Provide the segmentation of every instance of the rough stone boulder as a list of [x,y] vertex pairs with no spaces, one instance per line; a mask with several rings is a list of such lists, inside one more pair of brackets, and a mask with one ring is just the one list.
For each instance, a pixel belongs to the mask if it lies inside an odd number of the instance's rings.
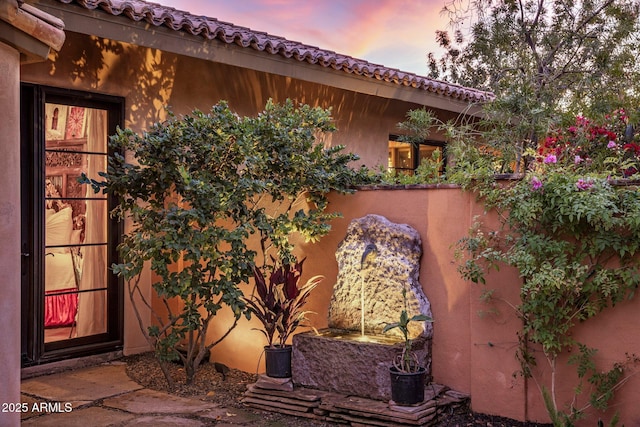
[[[337,249],[336,256],[339,272],[329,308],[328,327],[356,331],[361,331],[362,298],[364,298],[364,326],[365,334],[379,334],[386,324],[398,321],[401,312],[405,306],[402,290],[406,290],[406,307],[409,317],[421,313],[431,317],[430,304],[425,295],[419,282],[419,270],[422,251],[421,239],[418,231],[406,224],[396,224],[379,215],[369,215],[351,221],[346,236]],[[432,334],[432,322],[411,322],[410,333],[412,339],[420,335],[431,338]],[[396,328],[392,333],[401,334]]]
[[[313,332],[294,334],[293,341],[292,366],[293,381],[295,385],[386,401],[391,398],[391,382],[389,368],[396,357],[402,351],[403,343],[387,344],[372,342],[363,342],[351,339],[344,339],[322,334],[316,336]],[[426,382],[431,382],[431,338],[419,337],[412,341],[412,349],[420,366],[425,367]]]

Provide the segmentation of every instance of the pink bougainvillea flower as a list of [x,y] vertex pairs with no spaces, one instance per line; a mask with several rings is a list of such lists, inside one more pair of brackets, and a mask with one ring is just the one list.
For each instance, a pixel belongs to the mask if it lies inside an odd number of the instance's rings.
[[589,124],[590,123],[589,120],[584,117],[580,116],[577,116],[576,119],[576,123],[581,126],[585,126]]
[[576,155],[574,158],[574,164],[579,164],[584,160],[580,157],[582,156]]
[[618,114],[620,121],[624,122],[628,119],[628,115],[627,117],[625,110],[621,108],[616,113]]
[[557,159],[556,155],[552,154],[548,154],[550,155],[546,156],[543,162],[546,164],[550,164],[553,163],[553,164],[557,163]]
[[587,190],[593,187],[593,183],[591,180],[585,179],[580,178],[576,183],[576,188],[577,186],[578,190]]
[[610,140],[607,145],[607,148],[612,149],[616,148],[617,146],[616,142],[612,140]]
[[536,191],[542,188],[543,185],[541,180],[537,177],[535,176],[533,176],[531,180],[531,187],[533,191]]

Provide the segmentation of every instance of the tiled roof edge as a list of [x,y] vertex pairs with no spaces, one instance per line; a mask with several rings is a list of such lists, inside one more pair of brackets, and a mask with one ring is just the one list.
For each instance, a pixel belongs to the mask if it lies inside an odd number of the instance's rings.
[[140,0],[57,0],[62,3],[69,4],[74,3],[91,10],[100,9],[113,15],[124,15],[135,21],[144,21],[155,26],[164,26],[175,31],[182,31],[211,40],[215,39],[228,44],[236,44],[242,47],[277,55],[316,65],[395,84],[427,91],[469,103],[480,103],[494,98],[492,93],[444,82],[376,64],[363,60],[269,34],[204,16],[198,16],[174,8]]
[[61,20],[21,1],[13,0],[8,1],[0,1],[0,20],[4,21],[39,41],[52,49],[59,51],[65,41],[64,24]]

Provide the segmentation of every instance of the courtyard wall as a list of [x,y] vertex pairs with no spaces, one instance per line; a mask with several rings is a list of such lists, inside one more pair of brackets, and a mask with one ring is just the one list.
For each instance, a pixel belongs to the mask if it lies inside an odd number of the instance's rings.
[[[495,222],[471,196],[454,187],[426,189],[359,191],[354,195],[332,195],[330,208],[343,213],[343,218],[334,221],[331,233],[317,244],[301,244],[299,256],[308,256],[304,276],[323,274],[326,280],[313,294],[309,308],[317,314],[310,316],[314,328],[326,327],[328,305],[337,275],[335,251],[351,219],[370,214],[380,214],[395,222],[409,224],[420,232],[423,242],[420,280],[432,307],[434,317],[433,380],[472,395],[473,410],[519,419],[547,420],[536,380],[526,380],[514,374],[520,368],[514,356],[520,322],[510,305],[517,305],[520,281],[515,271],[504,269],[488,276],[488,287],[496,289],[497,302],[491,307],[479,301],[483,288],[463,281],[457,274],[452,245],[465,234],[476,215]],[[22,65],[20,79],[24,82],[122,96],[126,106],[124,126],[140,133],[167,116],[163,105],[170,105],[176,114],[187,114],[195,108],[206,110],[223,98],[240,114],[256,114],[269,97],[281,102],[286,98],[332,108],[338,130],[326,143],[347,145],[347,150],[361,154],[362,163],[370,167],[386,163],[388,138],[409,109],[418,108],[419,104],[381,98],[282,76],[199,60],[184,56],[118,42],[113,43],[68,31],[68,41],[60,52],[45,63]],[[626,302],[579,326],[574,332],[577,338],[599,349],[598,359],[603,369],[625,359],[625,353],[640,354],[640,322],[635,321],[640,302]],[[242,321],[235,331],[213,351],[212,357],[230,366],[250,371],[261,370],[262,335],[253,329],[258,323]],[[625,425],[640,425],[640,380],[634,375],[624,387],[614,403]],[[148,350],[128,300],[125,304],[124,352],[128,354]],[[77,69],[86,47],[98,42],[102,45],[100,55],[89,57],[83,69]],[[558,387],[566,401],[575,382],[569,375],[559,378]],[[229,323],[228,312],[217,320],[212,334],[220,333]],[[548,378],[549,366],[541,357],[535,378]],[[146,295],[150,295],[152,279],[147,270],[142,280]],[[450,118],[445,111],[437,111],[441,120]],[[595,415],[591,415],[588,425],[594,425]]]
[[[331,233],[316,244],[299,243],[300,256],[307,256],[303,280],[317,274],[325,276],[324,282],[314,291],[308,308],[316,314],[308,316],[316,329],[326,327],[329,302],[338,273],[335,252],[351,220],[369,214],[380,214],[395,222],[408,224],[418,230],[422,238],[423,252],[421,261],[420,282],[431,304],[434,320],[433,355],[432,369],[434,381],[471,395],[472,410],[522,420],[549,421],[538,388],[544,383],[548,388],[550,367],[540,350],[534,378],[526,379],[517,374],[520,367],[515,355],[521,323],[512,306],[518,305],[520,280],[515,270],[506,268],[488,274],[486,287],[464,281],[458,274],[453,244],[466,235],[476,216],[489,226],[498,224],[494,214],[484,212],[483,206],[475,201],[474,196],[451,185],[419,189],[398,189],[359,191],[352,195],[331,194],[329,209],[343,213],[343,217],[333,221]],[[626,353],[640,354],[640,324],[635,320],[640,307],[640,300],[625,302],[578,326],[574,332],[576,338],[598,349],[597,361],[603,370],[608,369],[613,363],[623,361]],[[229,337],[214,349],[212,359],[252,372],[263,370],[263,362],[258,363],[264,342],[260,333],[252,329],[260,326],[256,321],[242,323]],[[610,412],[606,414],[591,412],[583,424],[593,426],[599,417],[608,419],[618,410],[625,425],[640,425],[640,379],[632,375],[614,401]],[[562,402],[569,404],[576,381],[573,367],[564,368],[565,354],[556,385]],[[490,305],[480,299],[484,289],[495,289],[494,300]],[[219,325],[228,324],[221,317]],[[584,404],[584,398],[577,403]]]
[[[123,97],[125,106],[123,127],[142,133],[154,124],[167,118],[167,105],[177,116],[190,114],[195,108],[207,112],[217,101],[226,100],[231,109],[242,115],[255,115],[262,111],[268,99],[281,103],[287,99],[331,109],[338,132],[327,135],[323,142],[328,146],[344,144],[347,151],[358,153],[362,159],[355,166],[366,165],[373,168],[377,165],[387,163],[389,135],[397,131],[396,124],[403,120],[408,110],[418,108],[420,104],[375,96],[330,86],[332,81],[342,75],[327,71],[327,84],[314,83],[278,74],[254,70],[168,52],[158,48],[149,48],[123,42],[91,36],[66,30],[66,42],[60,51],[43,62],[22,64],[19,77],[21,82]],[[124,354],[131,354],[149,350],[148,344],[141,333],[136,316],[127,298],[125,298],[124,313]],[[141,289],[146,298],[150,297],[152,279],[148,269],[141,278]],[[441,120],[447,120],[455,116],[450,112],[435,110]],[[443,135],[431,135],[435,139],[443,139]]]

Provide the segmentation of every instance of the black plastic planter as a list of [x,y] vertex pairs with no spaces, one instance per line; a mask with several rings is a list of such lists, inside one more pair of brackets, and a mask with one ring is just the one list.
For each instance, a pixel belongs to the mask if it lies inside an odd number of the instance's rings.
[[414,405],[424,401],[425,375],[426,370],[422,367],[419,368],[417,372],[407,373],[398,371],[394,366],[390,367],[391,385],[391,390],[392,400],[399,405]]
[[287,378],[291,377],[291,366],[292,348],[289,344],[284,347],[272,347],[266,346],[264,347],[265,355],[266,375],[274,378]]

